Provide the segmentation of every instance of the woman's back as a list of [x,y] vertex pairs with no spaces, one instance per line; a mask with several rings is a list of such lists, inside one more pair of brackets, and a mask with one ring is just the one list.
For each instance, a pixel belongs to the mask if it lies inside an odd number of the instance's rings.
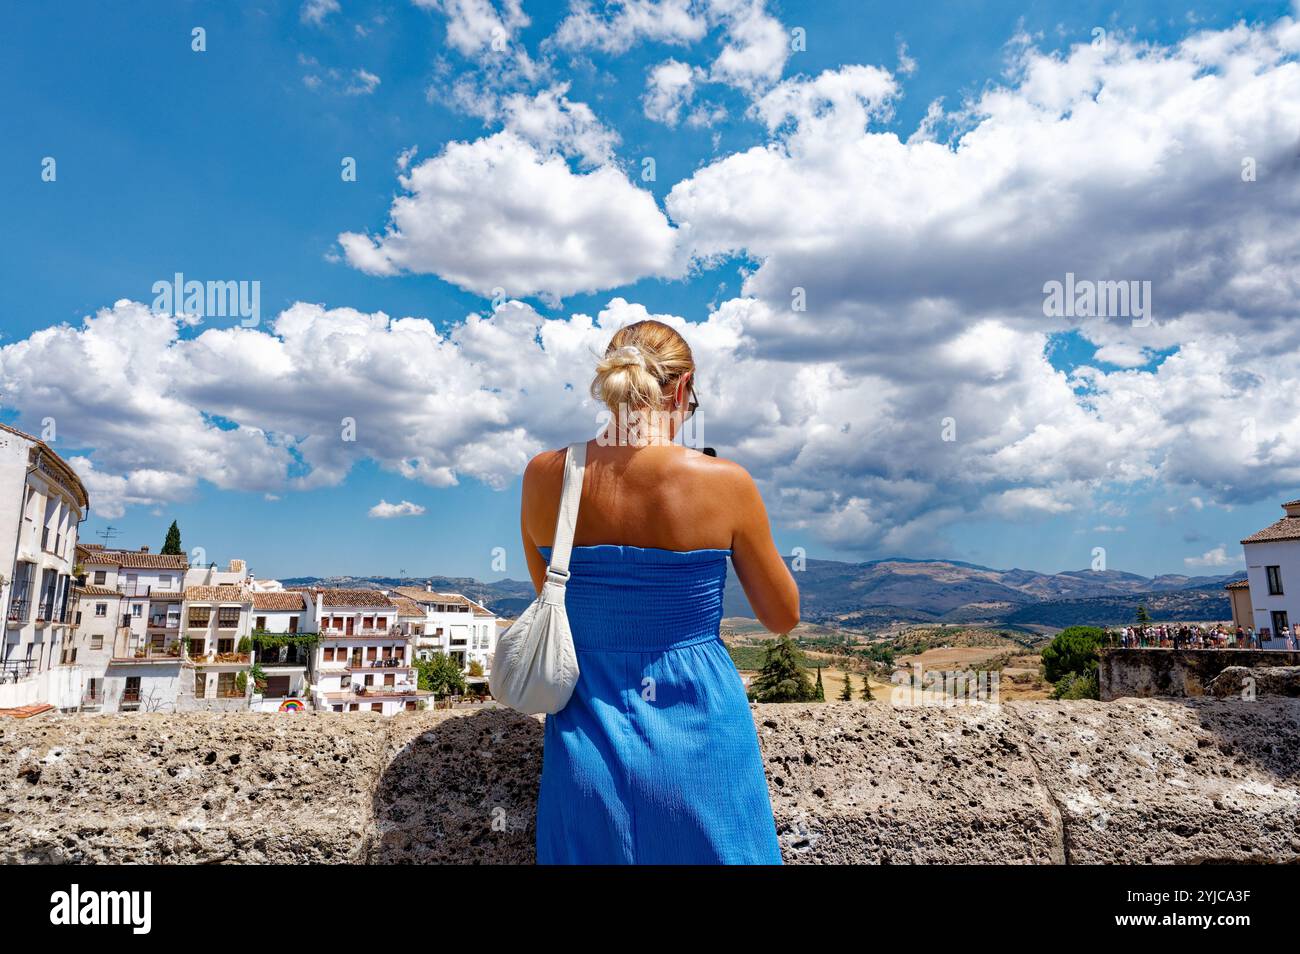
[[[585,477],[573,546],[616,545],[672,551],[718,550],[730,551],[737,575],[759,620],[774,632],[786,632],[798,623],[798,595],[792,578],[776,552],[762,500],[749,474],[740,465],[673,444],[640,447],[603,446],[597,441],[588,441]],[[540,549],[552,545],[564,473],[565,450],[542,453],[532,460],[524,476],[521,506],[521,523],[530,573],[539,591],[548,561]]]

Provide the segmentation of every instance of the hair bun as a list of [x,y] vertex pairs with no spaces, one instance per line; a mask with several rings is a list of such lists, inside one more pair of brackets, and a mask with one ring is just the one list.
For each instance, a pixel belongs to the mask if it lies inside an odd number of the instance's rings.
[[634,366],[646,367],[645,358],[639,348],[633,345],[616,348],[605,360],[607,367],[614,368],[628,366]]

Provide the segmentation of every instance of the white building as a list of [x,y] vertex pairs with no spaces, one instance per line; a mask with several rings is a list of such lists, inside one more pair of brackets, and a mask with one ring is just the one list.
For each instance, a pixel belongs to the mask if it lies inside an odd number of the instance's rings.
[[184,662],[180,631],[183,596],[182,585],[188,566],[185,556],[151,553],[148,547],[132,550],[107,549],[101,545],[78,546],[78,563],[84,583],[75,588],[75,628],[61,656],[61,664],[82,667],[85,686],[78,710],[95,712],[170,710],[174,707]]
[[319,633],[312,668],[312,696],[316,709],[337,712],[374,711],[387,716],[403,710],[416,710],[429,699],[431,693],[418,689],[410,638],[398,625],[398,608],[382,591],[358,589],[312,589],[303,591],[311,605]]
[[[486,683],[496,646],[497,624],[496,615],[480,604],[460,594],[437,592],[427,583],[424,588],[408,586],[398,587],[393,591],[395,596],[414,602],[424,610],[425,617],[414,636],[417,659],[427,659],[435,653],[442,653],[456,660],[469,681]],[[481,670],[481,675],[470,670]]]
[[235,710],[248,708],[252,687],[248,674],[252,661],[253,592],[245,584],[244,561],[232,560],[228,571],[218,571],[215,567],[193,568],[187,573],[182,620],[187,661],[193,677],[183,681],[177,704],[180,709]]
[[1287,637],[1300,635],[1300,498],[1283,503],[1284,516],[1273,524],[1242,540],[1249,586],[1249,599],[1254,626],[1264,648],[1288,649]]
[[58,663],[62,644],[72,629],[73,617],[71,602],[78,529],[90,509],[86,489],[76,474],[45,442],[0,423],[0,600],[6,608],[5,634],[0,644],[0,684],[17,682],[49,673]]
[[255,689],[252,706],[255,711],[294,711],[300,706],[310,703],[310,682],[316,635],[313,607],[301,591],[255,588],[253,592],[253,642],[254,662],[264,673],[265,685],[260,692]]

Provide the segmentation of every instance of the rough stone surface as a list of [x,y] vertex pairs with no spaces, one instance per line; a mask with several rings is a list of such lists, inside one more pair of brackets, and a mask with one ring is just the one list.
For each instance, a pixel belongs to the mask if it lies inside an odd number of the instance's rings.
[[1026,726],[1029,751],[1063,817],[1067,861],[1080,864],[1300,862],[1300,701],[1125,700],[1117,702],[1007,703]]
[[[753,707],[784,856],[788,863],[1109,863],[1300,860],[1300,699],[1277,698],[1248,702],[1232,699],[1029,702],[937,708],[895,708],[883,702]],[[542,722],[503,709],[410,713],[387,719],[371,714],[142,714],[97,718],[51,717],[0,721],[0,862],[513,863],[533,861],[534,810],[541,759]]]
[[1228,667],[1246,667],[1250,668],[1300,666],[1300,652],[1235,649],[1127,649],[1108,648],[1101,650],[1098,669],[1100,696],[1105,701],[1133,697],[1199,697],[1209,693],[1209,684]]
[[1207,687],[1212,694],[1219,697],[1242,696],[1245,691],[1252,690],[1256,696],[1271,696],[1300,697],[1300,666],[1285,666],[1256,668],[1231,666],[1222,671]]

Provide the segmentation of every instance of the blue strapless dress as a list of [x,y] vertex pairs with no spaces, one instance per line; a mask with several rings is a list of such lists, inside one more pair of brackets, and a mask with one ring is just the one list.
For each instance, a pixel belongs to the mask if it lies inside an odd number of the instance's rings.
[[536,839],[539,864],[781,864],[781,858],[757,737],[742,682],[719,634],[729,549],[675,551],[612,545],[573,548],[565,602],[580,666],[580,677],[568,706],[546,720]]

